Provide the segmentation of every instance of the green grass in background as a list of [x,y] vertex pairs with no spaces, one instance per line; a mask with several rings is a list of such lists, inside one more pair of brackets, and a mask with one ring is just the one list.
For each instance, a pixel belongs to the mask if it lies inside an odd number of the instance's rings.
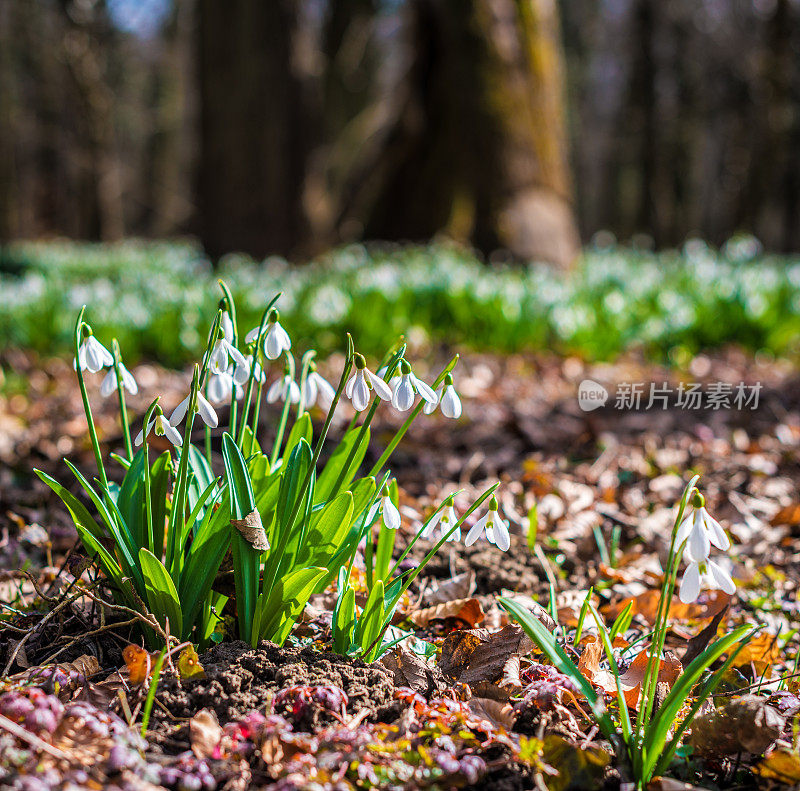
[[216,279],[223,276],[235,293],[243,331],[257,323],[263,305],[280,289],[282,320],[300,349],[313,344],[322,354],[342,346],[345,330],[353,332],[359,350],[379,354],[403,332],[412,340],[503,352],[546,349],[602,361],[636,348],[657,360],[679,360],[694,352],[731,343],[780,355],[800,355],[800,259],[756,255],[757,247],[745,238],[718,252],[695,240],[679,252],[651,253],[616,247],[587,249],[575,271],[567,276],[540,266],[485,265],[466,250],[447,246],[346,247],[305,265],[290,265],[280,258],[257,262],[241,256],[228,256],[215,272],[200,250],[191,244],[132,241],[113,245],[58,243],[17,243],[0,250],[0,348],[25,347],[47,354],[70,354],[70,338],[77,310],[85,303],[89,320],[102,341],[118,336],[127,362],[149,359],[177,367],[197,357],[220,294]]

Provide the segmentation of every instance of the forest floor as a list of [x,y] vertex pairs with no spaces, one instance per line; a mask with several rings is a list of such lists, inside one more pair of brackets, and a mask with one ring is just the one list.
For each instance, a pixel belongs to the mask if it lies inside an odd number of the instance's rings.
[[[11,352],[5,361],[27,386],[0,396],[0,677],[0,785],[33,791],[61,786],[98,788],[275,789],[427,788],[568,789],[615,788],[630,780],[626,767],[585,714],[587,707],[496,603],[504,592],[527,606],[546,605],[553,585],[559,634],[595,688],[613,694],[592,650],[593,628],[572,645],[578,612],[590,586],[608,625],[632,601],[633,621],[622,636],[625,649],[653,625],[676,503],[692,473],[698,473],[707,505],[731,536],[735,596],[709,591],[691,605],[672,604],[666,649],[677,664],[702,641],[742,623],[763,623],[765,628],[741,654],[711,704],[702,710],[665,778],[653,780],[652,788],[759,788],[800,784],[798,649],[800,618],[800,375],[790,364],[730,351],[696,358],[682,375],[629,356],[612,365],[588,365],[575,358],[466,355],[455,373],[465,412],[459,422],[437,417],[417,422],[393,457],[406,542],[430,507],[458,488],[457,511],[496,479],[501,512],[511,523],[512,545],[505,555],[482,539],[473,545],[447,544],[414,585],[394,622],[438,648],[430,658],[410,640],[373,665],[329,653],[332,595],[315,595],[285,647],[224,642],[193,660],[168,662],[158,682],[152,716],[142,739],[138,733],[152,659],[137,643],[130,616],[97,606],[103,585],[72,550],[76,535],[63,505],[30,473],[33,466],[58,475],[68,454],[87,472],[93,466],[81,404],[69,364]],[[679,377],[717,391],[716,383],[760,385],[757,407],[684,409],[676,404]],[[186,393],[187,375],[141,365],[135,372],[142,390],[129,404],[140,416],[156,389],[170,405]],[[578,385],[590,378],[611,393],[605,406],[587,413],[578,406]],[[378,412],[370,453],[377,456],[399,420],[390,409]],[[113,402],[96,414],[102,437],[119,445]],[[625,384],[644,384],[639,410],[617,402]],[[622,668],[635,712],[637,684],[634,650]],[[650,384],[673,392],[647,409]],[[30,701],[39,713],[35,722],[16,716]]]

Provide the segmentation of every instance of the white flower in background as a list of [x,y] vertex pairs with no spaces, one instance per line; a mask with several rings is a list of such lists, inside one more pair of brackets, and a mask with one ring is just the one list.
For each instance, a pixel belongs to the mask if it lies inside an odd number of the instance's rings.
[[[212,428],[216,428],[218,424],[218,417],[211,403],[204,397],[202,393],[197,392],[197,413],[208,427]],[[187,413],[189,402],[191,394],[181,401],[170,416],[169,421],[171,425],[175,426],[181,422]]]
[[686,541],[686,548],[693,558],[699,561],[708,558],[712,544],[721,550],[726,551],[730,548],[730,541],[719,522],[708,513],[704,506],[705,501],[702,495],[695,491],[692,501],[694,512],[683,520],[677,531],[675,542],[678,548]]
[[407,361],[403,360],[400,365],[400,375],[392,379],[390,385],[393,389],[392,405],[400,411],[406,411],[412,407],[417,392],[434,409],[439,400],[437,394],[426,384],[417,378],[413,373]]
[[[102,396],[107,397],[117,390],[117,381],[116,370],[112,363],[112,366],[107,373],[102,382],[100,388],[100,392]],[[133,376],[121,361],[119,366],[121,375],[122,385],[130,394],[135,395],[138,393],[138,386]]]
[[89,329],[90,334],[86,337],[80,345],[78,351],[78,359],[73,361],[73,367],[77,370],[78,364],[82,372],[86,370],[95,373],[107,366],[113,366],[114,360],[109,350],[99,342]]
[[156,414],[151,419],[147,426],[146,431],[140,430],[135,439],[135,446],[141,445],[145,436],[149,436],[154,427],[156,436],[165,436],[174,446],[181,446],[182,442],[182,438],[180,434],[170,423],[164,416],[159,407],[156,407]]
[[278,399],[285,401],[289,399],[291,403],[297,403],[300,399],[300,388],[288,373],[285,373],[283,377],[275,381],[270,387],[267,393],[267,403],[275,403]]
[[303,384],[303,401],[306,408],[312,407],[319,401],[320,406],[324,411],[329,409],[335,397],[336,392],[332,385],[317,372],[315,364],[311,362],[306,378]]
[[[279,322],[279,313],[276,309],[272,309],[269,315],[263,342],[264,353],[268,359],[273,360],[279,358],[284,351],[288,351],[291,347],[291,341],[288,334]],[[251,343],[257,340],[259,333],[260,326],[257,326],[247,333],[245,339],[247,343]]]
[[226,368],[219,368],[212,364],[207,386],[207,395],[209,400],[215,404],[219,404],[229,400],[234,393],[236,400],[242,399],[244,393],[244,389],[234,376],[235,369],[232,364]]
[[222,314],[220,325],[223,337],[228,343],[232,345],[234,341],[234,328],[232,320],[228,311],[224,310]]
[[392,392],[385,381],[367,369],[365,358],[360,354],[355,354],[356,372],[346,384],[345,393],[351,399],[354,409],[359,412],[364,410],[369,403],[370,389],[374,389],[375,393],[383,400],[392,401]]
[[498,515],[498,504],[494,495],[490,501],[489,510],[483,517],[476,522],[468,532],[465,539],[465,545],[470,547],[484,531],[488,541],[494,544],[503,551],[507,551],[510,546],[510,536],[507,523]]
[[401,517],[398,509],[394,504],[391,499],[388,486],[384,486],[382,492],[380,503],[380,508],[384,525],[389,529],[395,530],[399,528],[401,524]]
[[453,386],[453,380],[451,374],[448,373],[445,377],[443,384],[436,391],[437,400],[433,403],[427,403],[423,410],[425,414],[432,414],[438,405],[441,405],[441,411],[446,417],[456,419],[460,417],[462,412],[462,407],[460,399]]
[[686,604],[696,601],[702,589],[714,590],[719,589],[730,595],[735,593],[736,587],[729,573],[719,564],[707,557],[696,559],[687,546],[684,557],[688,562],[679,589],[679,599]]
[[[433,533],[434,530],[438,525],[441,538],[448,534],[458,520],[454,507],[454,499],[451,495],[445,502],[443,507],[435,514],[425,527],[421,535],[422,538],[429,538]],[[447,539],[449,541],[459,541],[461,538],[461,530],[459,526]]]

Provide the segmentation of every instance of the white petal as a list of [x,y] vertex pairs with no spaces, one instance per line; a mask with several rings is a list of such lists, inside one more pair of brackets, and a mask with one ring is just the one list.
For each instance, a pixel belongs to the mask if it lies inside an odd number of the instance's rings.
[[260,326],[256,326],[247,333],[245,337],[245,342],[249,344],[257,340],[259,333]]
[[382,509],[383,521],[386,527],[390,529],[395,530],[399,528],[401,524],[401,517],[399,511],[389,497],[384,497],[382,500]]
[[284,388],[283,379],[277,379],[268,389],[266,398],[268,403],[274,403],[282,396],[282,392]]
[[726,551],[730,548],[730,541],[724,530],[718,521],[705,511],[704,518],[705,524],[708,529],[710,542],[721,550]]
[[100,392],[102,396],[107,397],[113,393],[116,389],[117,382],[115,369],[111,367],[103,379],[100,388]]
[[120,364],[120,371],[122,375],[123,386],[127,389],[130,394],[135,395],[138,393],[138,385],[135,379],[129,370],[122,364]]
[[676,534],[676,546],[678,549],[689,536],[693,523],[694,514],[690,514],[683,519]]
[[392,398],[392,405],[400,411],[406,411],[413,406],[415,395],[413,387],[410,380],[410,375],[405,375],[397,385]]
[[226,370],[228,362],[227,345],[224,339],[219,339],[216,343],[212,350],[210,358],[210,365],[215,371]]
[[221,373],[210,376],[207,389],[208,397],[213,403],[220,404],[229,398],[231,393],[232,383],[230,378],[227,373]]
[[698,598],[700,591],[700,573],[698,563],[691,563],[686,570],[682,579],[679,591],[679,598],[685,604],[693,602]]
[[423,409],[424,414],[429,415],[433,413],[438,405],[441,398],[442,390],[441,386],[436,393],[437,399],[435,403],[430,402],[426,402],[426,403]]
[[485,529],[489,514],[487,513],[471,527],[467,534],[464,542],[466,546],[471,546],[480,536]]
[[365,410],[369,402],[369,389],[362,373],[358,378],[352,390],[352,401],[354,409],[359,412]]
[[353,374],[346,384],[345,389],[345,393],[348,398],[352,398],[352,395],[355,383],[358,378],[358,372],[355,374]]
[[702,524],[698,525],[696,519],[690,534],[687,549],[695,561],[700,561],[706,559],[710,552],[710,543],[708,535]]
[[736,587],[731,577],[723,567],[713,561],[709,561],[708,564],[710,574],[714,581],[722,591],[731,595],[735,594]]
[[264,342],[264,350],[268,359],[278,359],[284,350],[288,350],[291,345],[288,335],[278,322],[270,323]]
[[[212,405],[202,394],[198,392],[197,397],[197,407],[198,413],[206,425],[211,428],[216,428],[218,424],[218,417]],[[170,422],[174,423],[171,418]]]
[[[287,386],[289,397],[291,403],[298,403],[300,400],[300,391],[299,387],[296,382],[290,380],[287,384]],[[284,396],[285,399],[285,393]]]
[[[174,426],[178,425],[183,419],[187,413],[190,396],[187,396],[183,401],[179,403],[172,413],[169,418],[169,422]],[[198,393],[198,400],[201,396]]]
[[496,514],[494,521],[494,537],[497,547],[502,551],[507,551],[510,546],[510,536],[507,523]]
[[460,417],[462,412],[461,402],[452,385],[449,385],[445,390],[441,400],[441,407],[443,414],[447,417],[456,419]]
[[289,335],[280,323],[276,323],[276,330],[278,337],[283,349],[287,351],[291,348],[291,341]]
[[315,377],[315,372],[311,371],[308,374],[303,384],[302,391],[304,405],[309,408],[315,404],[318,396],[318,389]]
[[421,538],[428,538],[439,524],[442,518],[443,514],[443,510],[439,510],[431,519],[425,526],[421,534]]
[[365,374],[368,376],[375,392],[380,398],[386,401],[392,401],[392,392],[387,383],[382,379],[371,372],[367,369],[364,369]]
[[168,421],[161,416],[161,426],[166,437],[174,446],[182,446],[182,436]]
[[320,405],[325,409],[329,409],[336,395],[336,391],[332,385],[320,375],[315,372],[315,382],[319,390],[319,397]]
[[423,382],[413,374],[411,375],[413,382],[422,398],[430,404],[436,405],[438,402],[438,397],[435,391],[425,383]]
[[221,319],[221,327],[224,339],[230,344],[232,344],[234,339],[234,329],[232,321],[228,311],[223,311]]
[[138,446],[142,444],[143,440],[143,429],[141,429],[136,436],[134,442],[135,446]]

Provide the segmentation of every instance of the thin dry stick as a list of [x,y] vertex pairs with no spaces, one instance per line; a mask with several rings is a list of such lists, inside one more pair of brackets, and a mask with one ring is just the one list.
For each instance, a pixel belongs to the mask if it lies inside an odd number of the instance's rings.
[[138,618],[131,618],[131,620],[115,622],[100,627],[96,629],[82,634],[68,641],[65,645],[39,664],[46,665],[54,661],[56,657],[77,643],[82,641],[89,637],[96,635],[103,632],[112,630],[120,627],[133,625],[137,622]]
[[0,713],[0,726],[18,738],[43,751],[60,760],[71,762],[70,756],[66,753],[54,747],[5,716]]
[[[170,638],[157,621],[154,616],[147,617],[147,616],[126,606],[108,602],[87,590],[82,592],[92,600],[106,608],[126,613],[145,624],[154,630],[158,636],[162,638],[167,645]],[[178,639],[173,637],[171,639],[176,640]]]

